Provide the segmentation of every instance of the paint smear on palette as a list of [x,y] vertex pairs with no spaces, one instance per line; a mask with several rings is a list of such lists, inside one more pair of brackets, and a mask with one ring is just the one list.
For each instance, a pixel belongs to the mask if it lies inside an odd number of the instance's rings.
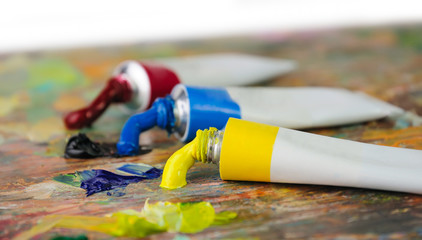
[[67,94],[61,94],[58,99],[54,102],[53,107],[56,110],[62,112],[72,111],[72,110],[81,108],[85,106],[86,105],[86,101],[80,97],[78,96]]
[[63,125],[62,121],[57,117],[50,117],[52,118],[47,118],[33,125],[29,124],[26,122],[8,122],[0,124],[0,131],[5,133],[14,134],[22,137],[31,141],[40,143],[43,142],[47,142],[52,139],[54,139],[54,136],[60,136],[64,137],[66,130]]
[[39,92],[44,92],[53,90],[56,91],[67,90],[75,86],[86,86],[87,80],[81,72],[66,61],[62,59],[42,59],[31,64],[28,69],[28,73],[29,77],[27,83],[27,88]]
[[160,202],[153,204],[149,204],[147,200],[145,204],[142,213],[132,209],[121,211],[105,217],[83,216],[53,215],[44,217],[38,224],[28,231],[20,234],[14,239],[29,239],[37,235],[48,231],[53,228],[74,228],[100,232],[112,235],[118,237],[144,237],[153,234],[163,232],[196,233],[201,231],[215,224],[216,220],[221,222],[228,223],[238,216],[235,212],[228,212],[216,213],[213,207],[209,202],[182,203]]
[[26,134],[29,128],[28,124],[24,122],[7,122],[9,123],[4,123],[0,124],[0,131],[4,132],[5,133],[15,134],[20,135],[24,133]]
[[19,96],[15,95],[13,95],[9,97],[1,97],[0,95],[0,116],[5,116],[12,112],[15,108],[19,106]]
[[5,122],[0,125],[0,131],[6,133],[16,134],[17,135],[25,138],[33,142],[41,143],[42,142],[47,142],[53,139],[58,136],[63,138],[67,132],[62,121],[60,117],[53,116],[51,117],[44,118],[37,122],[33,124],[26,122],[16,122],[18,121],[10,122]]
[[376,129],[364,131],[362,135],[362,140],[375,143],[381,145],[396,147],[402,147],[407,148],[418,149],[422,150],[419,143],[422,141],[422,127],[410,127],[402,129]]
[[[118,197],[126,194],[122,192],[129,183],[136,183],[148,179],[154,179],[160,177],[162,173],[162,170],[143,164],[142,165],[130,164],[132,166],[126,168],[130,169],[131,176],[116,174],[105,170],[97,169],[81,171],[78,171],[74,173],[60,175],[53,178],[56,181],[64,183],[76,187],[85,188],[87,196],[100,192],[107,191],[107,195],[112,196],[116,196]],[[122,171],[127,172],[124,167]]]
[[38,183],[30,185],[23,189],[6,191],[7,192],[0,192],[0,198],[4,201],[20,201],[30,199],[43,200],[47,199],[51,199],[52,194],[56,193],[59,194],[63,192],[68,192],[70,188],[66,186],[54,181],[46,181],[44,182]]
[[31,100],[30,105],[26,110],[26,120],[32,123],[38,123],[44,120],[43,119],[57,116],[57,111],[54,110],[54,105],[60,97],[63,92],[67,92],[71,89],[76,88],[80,88],[86,86],[87,81],[83,74],[64,59],[44,59],[32,62],[27,68],[27,78],[25,86],[28,91]]
[[[103,157],[112,157],[116,158],[121,157],[125,157],[117,153],[116,143],[99,143],[95,142],[90,139],[83,133],[79,133],[78,135],[75,135],[70,138],[67,143],[64,152],[64,158],[87,159]],[[140,146],[139,155],[145,154],[151,152],[152,150],[151,148]]]
[[50,141],[46,144],[48,144],[44,152],[36,152],[35,154],[37,155],[51,157],[62,157],[66,144],[66,138],[64,137],[60,137],[58,138],[54,138]]
[[27,134],[27,136],[30,141],[37,142],[47,142],[54,136],[64,135],[66,132],[66,130],[62,121],[61,118],[57,117],[51,117],[42,120],[31,126]]

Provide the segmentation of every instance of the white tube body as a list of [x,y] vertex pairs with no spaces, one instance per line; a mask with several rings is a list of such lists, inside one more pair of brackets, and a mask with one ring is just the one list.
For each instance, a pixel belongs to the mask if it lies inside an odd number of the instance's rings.
[[296,69],[296,63],[291,60],[271,58],[243,54],[225,53],[219,54],[211,54],[195,56],[155,59],[151,61],[162,64],[173,70],[178,76],[183,84],[201,86],[235,86],[256,84],[290,72]]
[[331,185],[378,189],[422,194],[422,151],[369,144],[339,139],[282,128],[279,128],[273,147],[270,178],[272,182]]
[[239,87],[229,87],[227,90],[233,100],[239,104],[241,112],[241,117],[246,120],[289,128],[298,129],[332,126],[363,122],[388,117],[395,117],[405,112],[397,107],[359,92],[354,92],[339,88],[315,87],[255,87],[251,88]]

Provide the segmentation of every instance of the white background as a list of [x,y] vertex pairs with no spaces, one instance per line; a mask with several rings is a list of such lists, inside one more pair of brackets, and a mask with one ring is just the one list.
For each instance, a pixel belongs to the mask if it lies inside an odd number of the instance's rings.
[[141,42],[239,35],[240,34],[292,31],[320,28],[332,28],[353,26],[408,23],[422,21],[422,1],[410,0],[393,1],[383,0],[347,1],[325,0],[314,1],[296,0],[209,0],[205,1],[195,0],[152,0],[148,1],[134,0],[105,1],[97,0],[74,0],[70,1],[50,0],[36,0],[30,1],[14,0],[0,2],[0,53],[4,53],[17,51],[73,47]]

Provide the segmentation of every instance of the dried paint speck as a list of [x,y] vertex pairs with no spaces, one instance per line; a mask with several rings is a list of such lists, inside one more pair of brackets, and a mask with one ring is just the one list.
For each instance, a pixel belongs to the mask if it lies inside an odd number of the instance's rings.
[[31,126],[27,134],[29,140],[35,142],[48,142],[53,136],[57,136],[64,135],[66,131],[64,127],[63,121],[58,117],[51,117],[42,120]]

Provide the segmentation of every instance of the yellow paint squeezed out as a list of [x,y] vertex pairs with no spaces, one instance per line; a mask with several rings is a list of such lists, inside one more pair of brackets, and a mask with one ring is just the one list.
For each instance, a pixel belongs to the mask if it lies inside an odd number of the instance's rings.
[[139,212],[131,209],[118,212],[105,217],[87,216],[50,215],[43,218],[38,225],[27,231],[17,236],[15,239],[29,239],[37,235],[48,231],[53,228],[66,228],[81,229],[100,232],[112,235],[118,237],[144,237],[155,233],[166,232],[194,233],[199,232],[212,225],[221,225],[229,222],[238,215],[233,212],[222,212],[216,214],[212,205],[208,202],[182,203],[160,202],[153,204],[149,204],[147,200],[144,206],[143,211]]
[[168,160],[165,165],[161,183],[160,187],[168,189],[175,189],[183,187],[187,184],[186,179],[186,175],[187,171],[191,168],[196,160],[203,162],[206,162],[207,154],[207,141],[209,136],[218,130],[215,128],[209,128],[211,129],[199,130],[197,131],[195,139],[174,153]]

